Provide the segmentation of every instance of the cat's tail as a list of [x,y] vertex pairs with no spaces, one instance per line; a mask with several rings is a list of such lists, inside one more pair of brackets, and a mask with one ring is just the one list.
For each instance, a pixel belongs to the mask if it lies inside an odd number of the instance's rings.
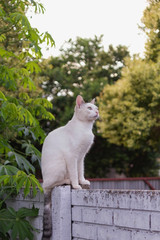
[[51,191],[44,193],[44,206],[43,221],[43,233],[42,240],[49,240],[52,234],[52,218],[51,203]]

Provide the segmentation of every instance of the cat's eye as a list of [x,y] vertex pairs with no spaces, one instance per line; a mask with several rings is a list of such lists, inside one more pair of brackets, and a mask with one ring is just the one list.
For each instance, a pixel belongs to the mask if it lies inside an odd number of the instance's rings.
[[92,108],[90,107],[87,108],[90,110],[92,110]]

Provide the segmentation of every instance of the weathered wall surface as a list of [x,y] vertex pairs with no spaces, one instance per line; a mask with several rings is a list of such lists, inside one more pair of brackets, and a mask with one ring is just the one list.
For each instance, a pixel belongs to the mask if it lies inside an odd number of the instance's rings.
[[30,208],[30,210],[33,206],[34,204],[34,207],[39,209],[39,213],[38,217],[32,220],[30,220],[34,227],[40,231],[38,232],[34,232],[34,240],[41,240],[42,235],[43,223],[43,219],[44,201],[44,197],[42,193],[38,192],[36,196],[37,197],[33,197],[33,194],[32,189],[29,194],[25,199],[22,190],[19,195],[14,198],[8,199],[7,201],[7,205],[8,207],[12,207],[16,210],[17,210],[22,207]]
[[71,240],[72,238],[72,230],[71,207],[71,190],[70,186],[62,186],[60,187],[55,187],[52,192],[52,235],[51,240]]
[[[71,190],[70,186],[55,187],[52,193],[52,218],[53,234],[51,240],[109,240],[160,240],[160,191],[136,190],[99,190],[95,189],[89,190]],[[33,221],[34,227],[40,229],[40,232],[35,234],[34,240],[41,240],[43,224],[43,217],[44,201],[43,194],[39,193],[37,195],[34,199],[31,191],[30,195],[26,199],[21,192],[16,198],[8,200],[8,205],[17,209],[24,207],[32,208],[33,204],[37,208],[39,208],[39,216]]]
[[82,239],[93,240],[153,240],[160,240],[160,191],[137,191],[115,190],[80,190],[78,191],[72,190],[72,235],[74,240]]

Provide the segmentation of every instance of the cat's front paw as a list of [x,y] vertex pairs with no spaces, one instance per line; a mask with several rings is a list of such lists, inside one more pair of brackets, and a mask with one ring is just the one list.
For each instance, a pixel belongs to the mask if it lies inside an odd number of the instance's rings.
[[83,188],[79,185],[72,185],[73,189],[81,189]]
[[84,179],[85,180],[80,180],[80,184],[82,185],[86,185],[90,186],[90,182],[89,181]]

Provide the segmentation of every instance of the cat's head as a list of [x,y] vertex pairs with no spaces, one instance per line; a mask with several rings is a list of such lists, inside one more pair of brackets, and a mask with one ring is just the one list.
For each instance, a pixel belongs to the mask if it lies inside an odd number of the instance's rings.
[[98,108],[95,104],[95,99],[94,99],[90,102],[89,103],[85,103],[85,102],[82,97],[83,96],[78,95],[76,99],[76,101],[75,112],[78,119],[82,121],[95,121],[98,117],[99,119],[99,113]]

